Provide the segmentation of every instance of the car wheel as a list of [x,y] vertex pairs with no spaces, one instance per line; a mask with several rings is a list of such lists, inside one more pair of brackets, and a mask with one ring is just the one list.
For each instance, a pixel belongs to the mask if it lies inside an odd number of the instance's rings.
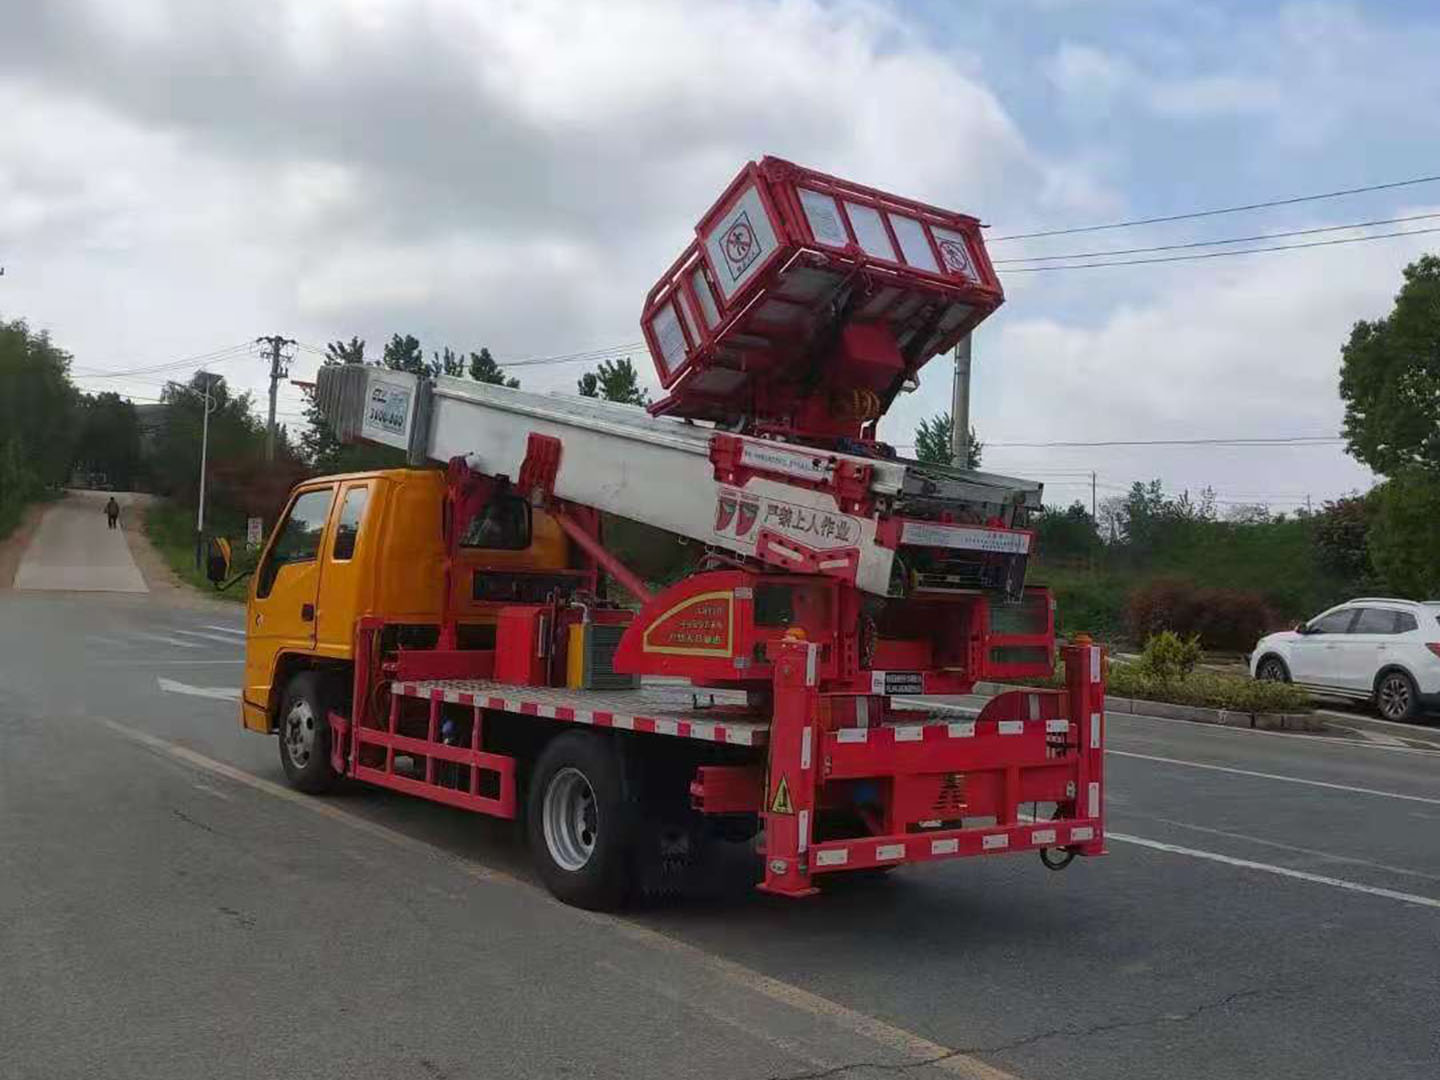
[[280,709],[278,739],[282,767],[291,786],[306,793],[319,794],[329,789],[337,778],[330,761],[330,729],[328,719],[329,706],[324,676],[317,672],[302,672],[291,679],[286,688]]
[[1256,678],[1261,680],[1287,682],[1291,681],[1290,674],[1283,660],[1276,656],[1270,655],[1261,660],[1256,671]]
[[1418,694],[1414,682],[1406,673],[1396,670],[1385,672],[1379,679],[1375,693],[1375,707],[1383,718],[1393,721],[1405,721],[1410,719],[1416,714],[1418,703]]

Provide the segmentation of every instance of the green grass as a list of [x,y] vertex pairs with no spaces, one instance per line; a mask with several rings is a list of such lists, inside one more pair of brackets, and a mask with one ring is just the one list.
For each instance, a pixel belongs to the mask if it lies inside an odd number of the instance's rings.
[[[160,499],[146,509],[143,519],[144,531],[152,546],[181,581],[218,599],[242,603],[246,600],[246,590],[241,582],[224,591],[217,591],[206,578],[203,569],[197,568],[195,557],[195,508]],[[232,574],[247,566],[244,547],[245,521],[241,514],[223,509],[207,515],[207,535],[221,535],[230,540],[235,555]]]
[[48,489],[26,498],[0,497],[0,541],[8,538],[21,521],[27,508],[34,503],[56,501],[64,492],[58,489]]

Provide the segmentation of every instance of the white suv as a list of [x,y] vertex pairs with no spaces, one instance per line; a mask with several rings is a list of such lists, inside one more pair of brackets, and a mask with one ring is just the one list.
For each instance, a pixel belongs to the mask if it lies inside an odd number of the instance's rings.
[[1372,700],[1377,711],[1387,720],[1407,720],[1423,708],[1440,708],[1440,601],[1419,602],[1382,598],[1362,598],[1340,604],[1290,631],[1271,634],[1261,639],[1249,659],[1254,678],[1289,681],[1327,694]]

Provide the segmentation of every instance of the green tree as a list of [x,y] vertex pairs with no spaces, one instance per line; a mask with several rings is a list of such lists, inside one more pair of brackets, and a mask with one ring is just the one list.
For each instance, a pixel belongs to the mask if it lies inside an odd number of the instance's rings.
[[1413,466],[1399,471],[1375,491],[1374,525],[1368,536],[1369,554],[1374,567],[1388,590],[1400,595],[1419,600],[1440,598],[1440,507],[1440,485],[1434,473]]
[[645,406],[651,403],[648,394],[639,384],[638,373],[628,357],[617,361],[603,360],[595,371],[586,373],[577,381],[580,395],[619,403]]
[[89,470],[103,473],[112,484],[120,488],[129,488],[133,486],[142,469],[141,428],[134,404],[111,391],[91,396],[82,396],[80,400],[78,435],[74,452],[75,463]]
[[1040,557],[1048,561],[1084,559],[1093,555],[1100,546],[1100,537],[1095,520],[1082,503],[1077,500],[1064,510],[1054,507],[1046,507],[1036,523],[1036,548]]
[[1324,568],[1348,581],[1358,582],[1364,579],[1371,569],[1369,537],[1376,499],[1373,494],[1364,496],[1351,496],[1327,502],[1307,520],[1320,563]]
[[[949,411],[922,420],[916,429],[915,438],[916,459],[925,463],[949,466],[954,465],[953,442],[953,420]],[[968,444],[966,469],[980,469],[984,447],[972,425]]]
[[216,470],[263,469],[264,427],[253,412],[250,394],[233,395],[223,377],[198,370],[187,383],[169,382],[160,394],[166,409],[148,466],[160,492],[193,506],[198,494],[198,481],[206,387],[208,382],[211,407],[209,423],[207,464]]
[[70,355],[53,344],[46,332],[33,332],[23,320],[0,321],[0,528],[13,521],[22,505],[39,495],[47,487],[64,483],[71,466],[78,396],[68,377]]
[[470,378],[478,382],[503,386],[513,389],[519,388],[520,382],[519,378],[507,377],[502,367],[495,361],[488,348],[482,347],[478,353],[473,351],[469,353],[468,372]]
[[[315,399],[313,389],[306,389],[307,401],[305,412],[306,427],[298,439],[298,454],[312,467],[321,472],[341,471],[340,459],[345,448],[324,416]],[[354,335],[348,342],[337,340],[328,343],[322,366],[345,364],[364,364],[365,341]]]
[[442,375],[450,377],[460,377],[465,374],[466,366],[466,359],[447,345],[442,352],[432,353],[434,359],[430,366],[430,375],[435,376]]
[[411,335],[401,335],[397,333],[384,346],[382,365],[392,370],[402,371],[417,375],[432,375],[432,369],[425,359],[423,350],[418,339]]
[[1356,322],[1342,351],[1340,394],[1345,403],[1344,433],[1350,454],[1379,473],[1392,476],[1408,466],[1420,465],[1440,473],[1440,256],[1425,255],[1404,269],[1404,282],[1390,314],[1381,320]]

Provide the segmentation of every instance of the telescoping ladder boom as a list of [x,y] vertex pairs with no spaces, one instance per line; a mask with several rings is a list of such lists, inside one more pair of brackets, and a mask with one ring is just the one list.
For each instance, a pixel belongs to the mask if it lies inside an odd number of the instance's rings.
[[555,497],[635,520],[772,565],[844,578],[869,593],[884,595],[896,591],[897,555],[904,565],[907,549],[939,550],[955,557],[920,582],[925,588],[970,587],[1019,588],[1031,534],[1012,527],[1040,505],[1041,485],[986,473],[942,468],[902,458],[864,457],[724,432],[712,427],[649,415],[639,408],[577,398],[538,394],[446,376],[430,379],[374,367],[336,365],[320,369],[317,397],[341,438],[373,441],[406,450],[414,463],[465,458],[476,472],[518,480],[534,435],[558,440],[561,451],[552,491]]

